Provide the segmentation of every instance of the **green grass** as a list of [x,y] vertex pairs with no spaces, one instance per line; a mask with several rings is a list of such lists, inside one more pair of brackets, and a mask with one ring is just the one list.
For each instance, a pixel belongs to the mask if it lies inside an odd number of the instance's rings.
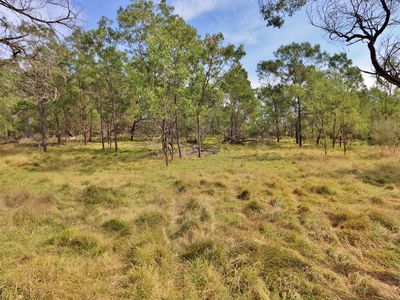
[[331,151],[326,159],[322,150],[309,145],[300,150],[288,142],[277,145],[219,146],[221,151],[198,160],[195,156],[173,161],[167,169],[157,153],[159,144],[123,142],[120,153],[102,152],[97,144],[86,146],[74,143],[58,148],[50,148],[49,154],[41,155],[35,148],[17,144],[0,146],[0,299],[400,299],[400,156],[369,146],[355,146],[346,158],[339,149]]

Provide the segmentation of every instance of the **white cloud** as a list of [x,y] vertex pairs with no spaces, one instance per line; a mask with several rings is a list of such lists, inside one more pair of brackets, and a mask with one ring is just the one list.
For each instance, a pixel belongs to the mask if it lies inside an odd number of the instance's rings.
[[186,20],[190,20],[195,18],[205,13],[213,11],[217,9],[225,6],[234,1],[230,0],[174,0],[172,2],[172,6],[175,7],[175,12]]

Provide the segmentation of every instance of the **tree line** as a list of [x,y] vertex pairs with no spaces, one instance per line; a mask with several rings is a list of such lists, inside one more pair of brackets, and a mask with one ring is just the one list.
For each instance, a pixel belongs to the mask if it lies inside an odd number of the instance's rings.
[[361,72],[344,53],[332,55],[309,43],[294,43],[277,48],[272,60],[261,61],[258,65],[258,73],[261,85],[258,89],[252,87],[241,61],[245,54],[244,47],[229,44],[220,33],[201,36],[163,1],[157,4],[150,1],[138,0],[119,10],[116,23],[103,17],[94,30],[75,28],[69,36],[60,41],[52,27],[29,23],[22,27],[29,38],[11,48],[13,53],[11,59],[3,59],[0,63],[1,88],[0,95],[0,136],[5,139],[32,138],[43,152],[48,151],[48,137],[54,137],[58,146],[74,137],[81,136],[84,143],[99,142],[101,149],[112,148],[117,152],[120,139],[134,138],[139,126],[147,137],[158,137],[166,164],[176,157],[182,157],[182,143],[193,143],[198,158],[204,151],[204,141],[209,136],[218,136],[222,142],[237,144],[260,138],[270,137],[278,141],[291,136],[301,148],[305,141],[321,145],[327,155],[329,147],[342,147],[345,154],[352,141],[362,140],[396,148],[399,138],[399,93],[395,87],[385,82],[378,83],[376,88],[366,88]]

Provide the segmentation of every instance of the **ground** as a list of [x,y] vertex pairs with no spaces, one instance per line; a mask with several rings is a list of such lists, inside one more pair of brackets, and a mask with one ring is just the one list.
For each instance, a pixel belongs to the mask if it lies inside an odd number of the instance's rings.
[[102,152],[97,144],[86,146],[76,143],[60,147],[51,147],[48,154],[40,154],[35,148],[17,144],[0,145],[0,299],[400,299],[400,160],[398,155],[384,149],[359,145],[353,147],[346,158],[340,150],[331,151],[326,159],[322,150],[311,146],[299,149],[292,144],[235,146],[221,145],[219,154],[209,154],[200,160],[193,156],[174,161],[167,169],[157,153],[160,146],[152,142],[123,142],[120,153]]

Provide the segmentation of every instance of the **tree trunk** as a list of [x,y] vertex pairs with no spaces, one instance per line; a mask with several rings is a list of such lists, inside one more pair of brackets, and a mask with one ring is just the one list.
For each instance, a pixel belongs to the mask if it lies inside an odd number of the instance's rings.
[[316,141],[316,145],[320,145],[320,142],[322,134],[322,129],[320,129],[318,133],[317,140]]
[[164,119],[162,122],[162,150],[164,155],[165,163],[168,168],[169,165],[168,148],[168,146],[166,132],[166,123]]
[[85,147],[87,144],[87,125],[88,124],[84,123],[83,128],[84,141]]
[[297,98],[298,102],[298,141],[299,147],[302,147],[303,143],[302,130],[302,122],[301,105],[300,99],[299,97]]
[[90,144],[92,142],[92,138],[93,124],[93,109],[90,114],[90,118],[89,133],[89,138],[88,140]]
[[179,124],[178,121],[179,121],[178,117],[178,113],[176,110],[175,114],[176,112],[175,121],[175,127],[176,133],[175,131],[177,146],[178,148],[179,158],[182,159],[182,154],[180,142],[179,128]]
[[278,117],[275,118],[276,130],[276,137],[278,144],[280,141],[280,134],[279,121]]
[[61,144],[61,133],[59,120],[58,113],[55,113],[56,126],[57,130],[57,146],[59,147]]
[[118,152],[118,125],[115,125],[114,123],[114,148],[115,152]]
[[109,149],[111,149],[112,142],[111,141],[111,126],[110,122],[107,122],[107,137]]
[[337,136],[336,135],[336,117],[335,115],[333,126],[332,143],[332,148],[335,149]]
[[200,123],[200,113],[198,110],[196,113],[196,119],[197,135],[197,139],[198,153],[198,157],[201,158],[201,140]]
[[38,104],[39,115],[40,119],[40,127],[42,139],[41,146],[41,148],[43,152],[47,152],[47,148],[46,129],[46,114],[45,105],[41,99]]
[[105,151],[104,133],[103,118],[101,114],[100,115],[100,137],[102,146],[102,150]]
[[130,139],[133,143],[134,137],[134,133],[136,128],[137,122],[137,120],[134,120],[134,121],[131,128],[131,133],[130,131],[131,135]]

